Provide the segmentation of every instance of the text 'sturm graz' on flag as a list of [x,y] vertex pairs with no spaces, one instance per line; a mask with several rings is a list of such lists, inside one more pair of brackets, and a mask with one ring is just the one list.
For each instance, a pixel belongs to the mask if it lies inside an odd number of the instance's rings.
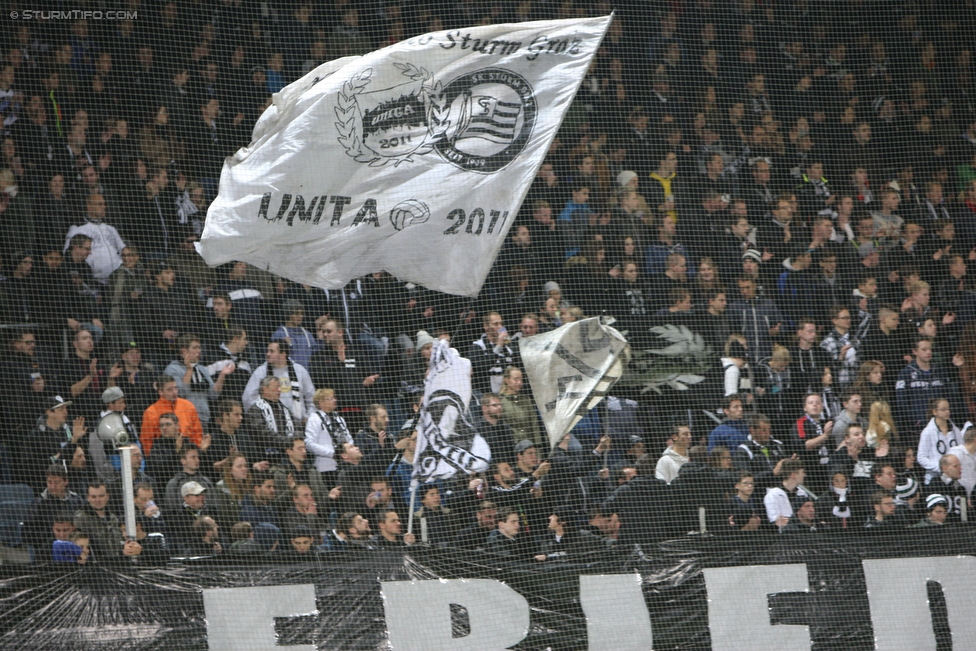
[[460,471],[467,474],[488,471],[491,450],[470,420],[469,409],[472,396],[471,377],[471,362],[462,356],[443,339],[437,339],[432,349],[419,418],[418,437],[414,458],[414,479],[424,482],[450,478]]
[[611,20],[608,16],[593,19],[546,21],[458,29],[419,36],[360,57],[349,57],[326,63],[280,91],[255,126],[252,143],[227,159],[221,175],[218,196],[210,207],[198,251],[212,267],[238,259],[307,285],[335,289],[358,277],[383,269],[400,279],[456,295],[477,295]]
[[630,346],[622,334],[610,326],[611,320],[601,317],[594,317],[567,324],[547,333],[520,339],[519,349],[530,383],[535,401],[547,430],[551,446],[555,446],[564,435],[572,429],[587,412],[598,404],[621,376],[630,357]]

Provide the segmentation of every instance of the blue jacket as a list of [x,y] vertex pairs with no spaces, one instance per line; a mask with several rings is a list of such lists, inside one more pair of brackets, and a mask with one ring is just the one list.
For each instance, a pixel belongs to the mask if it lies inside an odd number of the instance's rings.
[[239,517],[239,521],[244,522],[248,522],[255,526],[262,523],[267,523],[280,528],[277,510],[271,504],[265,505],[259,505],[254,502],[251,495],[246,495],[242,500]]
[[560,235],[566,259],[578,254],[589,222],[589,215],[594,214],[587,204],[578,204],[570,200],[557,218],[557,231]]
[[733,454],[739,445],[745,444],[748,440],[749,432],[748,425],[745,419],[733,420],[727,419],[713,429],[708,438],[708,451],[711,452],[714,447],[719,445],[724,446]]

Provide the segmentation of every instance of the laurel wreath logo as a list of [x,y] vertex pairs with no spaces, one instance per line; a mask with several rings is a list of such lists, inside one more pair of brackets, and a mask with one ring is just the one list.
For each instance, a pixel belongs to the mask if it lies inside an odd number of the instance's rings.
[[339,133],[338,141],[345,149],[347,154],[358,162],[367,164],[373,167],[381,167],[391,162],[396,166],[405,162],[413,162],[413,156],[426,154],[433,150],[434,144],[445,137],[451,123],[449,119],[450,107],[445,98],[442,85],[439,81],[435,81],[432,73],[427,70],[408,63],[394,63],[393,65],[406,77],[413,81],[422,80],[421,88],[426,106],[428,132],[422,144],[407,156],[379,156],[368,150],[364,151],[361,135],[363,131],[357,96],[369,85],[372,75],[372,69],[368,68],[355,75],[344,83],[339,93],[335,113],[338,120],[335,125]]

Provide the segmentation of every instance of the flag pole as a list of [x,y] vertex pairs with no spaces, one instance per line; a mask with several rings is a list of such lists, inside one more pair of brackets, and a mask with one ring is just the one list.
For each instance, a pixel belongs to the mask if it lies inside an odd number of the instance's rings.
[[407,534],[412,534],[412,529],[414,517],[414,511],[415,499],[418,482],[416,479],[412,479],[410,490],[410,498],[408,520],[408,527]]

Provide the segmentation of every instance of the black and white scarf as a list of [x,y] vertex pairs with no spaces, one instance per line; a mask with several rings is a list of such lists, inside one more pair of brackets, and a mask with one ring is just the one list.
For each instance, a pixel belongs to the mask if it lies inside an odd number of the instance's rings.
[[285,425],[285,432],[280,432],[274,411],[274,407],[263,398],[259,398],[253,403],[261,412],[269,431],[286,436],[290,438],[294,436],[295,430],[293,421],[289,410],[279,404],[281,413],[284,417]]
[[334,446],[338,447],[345,443],[354,443],[353,438],[348,428],[348,426],[344,418],[334,413],[327,413],[319,410],[320,417],[325,428],[328,432],[333,441]]
[[190,392],[208,392],[213,383],[205,367],[197,364],[192,365],[192,372],[190,386]]

